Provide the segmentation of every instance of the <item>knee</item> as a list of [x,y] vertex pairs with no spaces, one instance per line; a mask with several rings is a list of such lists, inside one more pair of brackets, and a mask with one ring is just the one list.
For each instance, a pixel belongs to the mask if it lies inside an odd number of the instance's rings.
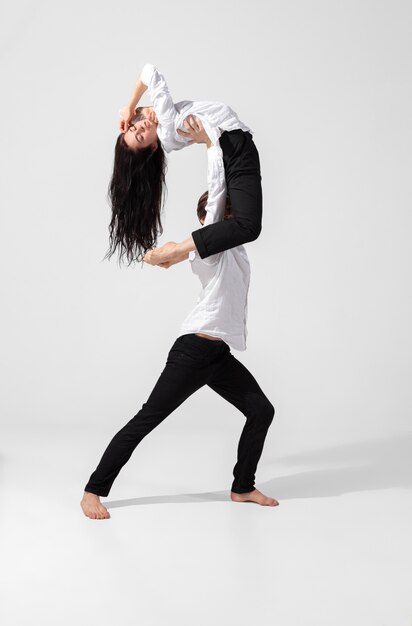
[[256,407],[259,419],[267,427],[269,427],[273,420],[275,413],[275,409],[273,405],[266,397],[267,396],[262,396],[259,400]]
[[262,228],[261,222],[253,222],[247,221],[246,223],[243,219],[235,218],[240,228],[243,232],[243,243],[247,243],[256,240],[259,236],[261,232]]
[[261,223],[254,225],[252,229],[251,230],[252,238],[249,240],[252,241],[256,240],[259,236],[261,232],[262,228]]
[[275,414],[275,409],[271,402],[267,399],[265,411],[266,419],[269,426],[272,422]]

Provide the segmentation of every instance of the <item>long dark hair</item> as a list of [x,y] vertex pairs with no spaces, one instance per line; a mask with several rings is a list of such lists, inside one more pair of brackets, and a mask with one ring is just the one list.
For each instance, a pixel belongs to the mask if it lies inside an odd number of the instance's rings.
[[119,247],[119,266],[125,255],[130,264],[135,261],[142,262],[145,252],[154,247],[158,237],[163,231],[161,220],[162,207],[166,192],[165,176],[167,167],[166,156],[159,139],[157,139],[157,149],[153,150],[151,146],[137,150],[133,150],[125,143],[123,133],[118,136],[115,146],[114,167],[108,190],[108,195],[112,210],[112,217],[109,225],[110,247],[104,258],[110,258]]

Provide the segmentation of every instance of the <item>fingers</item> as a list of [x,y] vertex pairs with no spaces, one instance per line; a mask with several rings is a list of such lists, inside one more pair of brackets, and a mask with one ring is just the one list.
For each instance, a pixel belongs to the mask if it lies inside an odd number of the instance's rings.
[[192,115],[188,115],[183,121],[184,126],[188,132],[184,131],[180,129],[177,129],[177,133],[182,136],[188,138],[192,138],[192,141],[188,143],[199,143],[203,142],[203,138],[201,133],[204,133],[204,129],[200,119]]
[[131,123],[123,118],[119,121],[119,130],[124,133],[127,131]]
[[198,129],[198,124],[197,119],[192,115],[190,115],[186,117],[183,123],[186,128],[191,129],[194,131],[197,131]]
[[191,137],[191,133],[183,131],[184,130],[178,129],[177,128],[177,133],[178,133],[183,136],[187,137]]
[[188,116],[184,119],[183,124],[189,131],[192,130],[193,130],[193,125],[192,127],[193,122],[191,118],[192,118],[192,116]]
[[201,120],[195,116],[191,116],[193,117],[193,126],[197,132],[198,132],[202,130],[202,127]]
[[145,254],[143,258],[143,261],[154,266],[159,265],[159,261],[156,261],[155,252],[157,252],[158,248],[156,249],[148,250]]
[[201,121],[199,118],[193,115],[189,115],[187,119],[189,125],[194,131],[198,132],[202,130],[203,128]]
[[151,262],[152,251],[147,251],[144,256],[143,259],[143,261],[149,264],[153,264]]

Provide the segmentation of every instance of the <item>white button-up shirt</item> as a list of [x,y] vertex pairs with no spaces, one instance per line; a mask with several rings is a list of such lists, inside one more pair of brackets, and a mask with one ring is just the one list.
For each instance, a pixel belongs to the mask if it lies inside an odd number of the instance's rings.
[[[202,259],[196,250],[189,253],[189,259],[192,271],[200,278],[202,289],[198,297],[196,305],[183,322],[180,328],[179,335],[201,332],[213,336],[221,338],[233,348],[241,351],[246,350],[247,323],[247,301],[250,278],[250,267],[247,254],[243,244]],[[227,192],[223,160],[220,151],[213,146],[207,150],[208,160],[208,201],[206,207],[206,215],[203,226],[222,220],[224,216]]]
[[189,115],[196,115],[201,120],[205,130],[212,142],[221,150],[218,140],[222,131],[240,129],[253,135],[253,131],[240,121],[236,113],[228,106],[222,102],[208,101],[194,101],[186,100],[174,103],[170,94],[165,78],[153,64],[147,63],[143,68],[140,79],[147,87],[153,107],[158,119],[157,133],[164,149],[167,153],[173,150],[178,150],[188,145],[189,139],[180,135],[175,131],[179,128],[186,131],[182,121]]

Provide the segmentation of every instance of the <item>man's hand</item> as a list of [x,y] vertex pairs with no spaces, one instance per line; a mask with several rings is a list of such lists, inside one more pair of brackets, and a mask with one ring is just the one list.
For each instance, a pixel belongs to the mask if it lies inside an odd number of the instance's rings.
[[193,115],[189,115],[183,122],[183,124],[187,130],[187,132],[177,129],[177,133],[180,135],[191,139],[190,143],[205,143],[209,149],[212,145],[212,143],[204,128],[200,119]]
[[152,265],[157,265],[166,269],[175,264],[188,258],[188,253],[182,250],[181,246],[175,242],[168,242],[159,248],[147,251],[142,261]]

